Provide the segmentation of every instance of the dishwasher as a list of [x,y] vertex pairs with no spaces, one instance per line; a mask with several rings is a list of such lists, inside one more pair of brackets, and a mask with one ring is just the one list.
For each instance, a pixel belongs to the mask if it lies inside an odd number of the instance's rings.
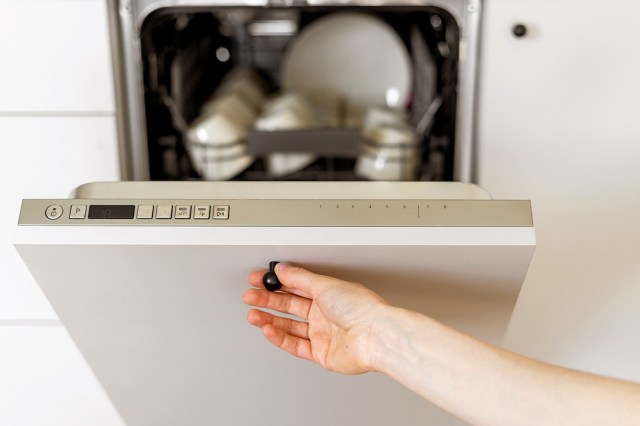
[[475,0],[344,0],[121,0],[109,2],[115,65],[118,123],[125,182],[91,183],[78,187],[68,199],[24,200],[14,245],[127,425],[244,425],[260,423],[286,425],[417,425],[455,421],[443,412],[382,375],[342,376],[281,352],[245,321],[248,308],[241,302],[249,273],[279,260],[369,286],[393,304],[420,312],[489,342],[501,344],[536,245],[530,202],[522,200],[493,200],[487,192],[473,184],[476,65],[482,2]]
[[369,1],[293,0],[119,0],[112,11],[113,39],[123,172],[127,180],[363,181],[474,181],[476,79],[482,3],[478,0]]
[[346,376],[325,371],[313,363],[289,356],[265,340],[260,331],[246,322],[247,306],[242,303],[242,293],[248,288],[247,277],[252,270],[266,269],[271,261],[282,261],[347,280],[364,283],[394,305],[418,311],[496,345],[501,343],[536,245],[530,202],[521,200],[493,200],[486,191],[472,184],[452,182],[245,182],[133,182],[90,183],[79,187],[69,199],[23,200],[14,245],[121,416],[127,425],[247,425],[251,424],[310,425],[419,425],[444,413],[381,374]]

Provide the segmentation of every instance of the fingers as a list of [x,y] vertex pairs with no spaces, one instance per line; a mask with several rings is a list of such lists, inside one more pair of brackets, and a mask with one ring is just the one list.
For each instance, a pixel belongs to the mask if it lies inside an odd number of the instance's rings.
[[247,318],[250,323],[261,328],[265,337],[274,345],[297,357],[313,361],[313,356],[308,334],[308,324],[302,322],[276,316],[269,313],[253,309],[249,311]]
[[295,356],[312,361],[314,361],[310,341],[305,339],[290,335],[272,325],[268,324],[262,327],[263,335],[273,344],[278,347]]
[[271,325],[276,328],[281,330],[287,334],[304,339],[309,339],[308,330],[308,325],[306,322],[296,321],[288,318],[284,318],[262,311],[253,309],[248,312],[247,319],[251,324],[261,328],[267,325]]
[[[309,298],[314,298],[324,290],[338,283],[346,283],[338,279],[314,273],[302,268],[289,265],[281,262],[276,265],[275,271],[279,279],[283,286],[281,290],[301,296]],[[250,274],[249,279],[249,283],[255,287],[263,288],[262,279],[265,271],[257,271]]]
[[280,281],[284,287],[302,292],[309,295],[311,299],[314,298],[326,288],[333,279],[331,278],[316,274],[302,268],[289,265],[285,263],[278,263],[275,268],[275,271]]
[[291,314],[304,319],[308,319],[308,315],[312,302],[310,299],[283,292],[271,292],[260,289],[248,289],[243,296],[243,301],[248,305],[270,309],[284,313]]
[[[259,288],[264,288],[262,280],[266,270],[262,270],[260,271],[255,271],[250,274],[248,280],[250,285]],[[279,290],[284,291],[304,297],[311,298],[311,297],[308,293],[283,285],[283,287]]]

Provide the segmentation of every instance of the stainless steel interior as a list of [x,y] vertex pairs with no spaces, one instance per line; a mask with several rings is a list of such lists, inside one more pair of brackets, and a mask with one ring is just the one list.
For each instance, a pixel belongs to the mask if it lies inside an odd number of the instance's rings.
[[[475,80],[480,12],[480,1],[340,1],[292,1],[120,0],[112,15],[116,53],[118,100],[122,114],[120,118],[126,180],[203,180],[191,164],[185,143],[185,131],[224,78],[236,65],[248,65],[258,70],[272,91],[278,90],[280,68],[284,52],[305,26],[322,16],[343,11],[363,12],[379,17],[396,31],[405,44],[412,60],[413,76],[413,99],[409,114],[419,142],[419,165],[414,180],[445,180],[472,181],[473,157]],[[360,140],[353,129],[334,129],[330,132],[295,134],[296,137],[316,138],[320,158],[300,172],[278,178],[269,175],[260,159],[272,146],[274,150],[287,152],[286,138],[281,134],[264,134],[259,145],[248,145],[258,160],[234,179],[241,180],[357,180],[352,171]],[[427,69],[424,56],[431,56],[434,69]],[[221,59],[215,53],[221,47],[230,57]],[[434,73],[434,89],[430,88],[426,77]],[[261,25],[271,30],[255,30]]]

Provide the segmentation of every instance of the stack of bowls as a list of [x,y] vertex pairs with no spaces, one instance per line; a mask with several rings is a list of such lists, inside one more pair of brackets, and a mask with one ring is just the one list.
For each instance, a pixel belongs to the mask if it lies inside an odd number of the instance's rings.
[[191,124],[186,134],[187,148],[195,170],[206,180],[226,180],[232,178],[244,170],[256,160],[247,154],[245,140],[248,130],[252,127],[264,98],[265,92],[262,82],[255,72],[245,68],[240,68],[231,72],[225,79],[216,92],[213,98],[203,106],[201,115]]
[[[316,109],[304,96],[289,92],[274,96],[264,104],[262,116],[255,122],[255,129],[259,131],[279,131],[319,127],[318,115]],[[300,170],[312,163],[316,158],[315,154],[308,153],[303,140],[300,140],[300,151],[288,153],[271,153],[267,158],[267,170],[270,175],[276,177],[284,176]]]
[[357,176],[370,180],[397,181],[416,180],[420,152],[415,132],[408,122],[406,115],[398,111],[379,108],[370,108],[365,115],[361,131],[363,142],[357,159],[355,172]]

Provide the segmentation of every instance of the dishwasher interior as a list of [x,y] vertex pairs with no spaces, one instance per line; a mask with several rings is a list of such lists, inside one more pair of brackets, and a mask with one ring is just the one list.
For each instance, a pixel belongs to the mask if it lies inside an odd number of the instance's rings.
[[323,6],[287,7],[213,6],[160,8],[148,14],[139,27],[139,71],[142,75],[141,95],[149,179],[154,180],[330,180],[335,181],[376,180],[437,181],[457,179],[454,172],[461,112],[459,108],[461,49],[461,20],[442,7],[428,6]]

